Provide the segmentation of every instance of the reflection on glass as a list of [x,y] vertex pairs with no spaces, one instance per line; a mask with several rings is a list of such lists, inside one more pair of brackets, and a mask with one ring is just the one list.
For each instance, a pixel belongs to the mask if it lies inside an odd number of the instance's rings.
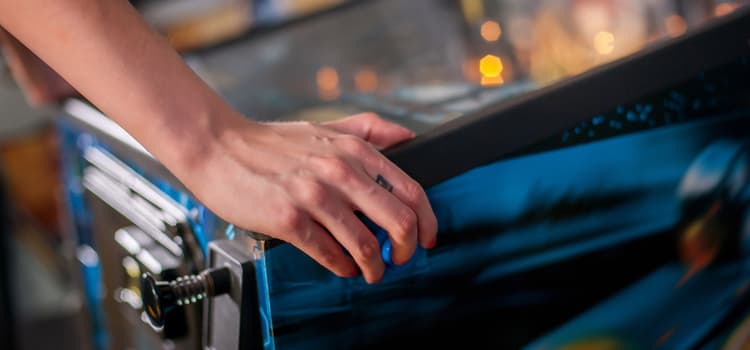
[[378,79],[376,74],[373,70],[369,69],[361,69],[356,73],[355,78],[355,87],[358,92],[368,93],[376,90],[378,86]]
[[[233,105],[249,117],[263,119],[305,119],[307,114],[318,116],[322,104],[341,111],[330,116],[365,110],[374,111],[419,132],[428,130],[446,121],[472,113],[487,106],[548,85],[628,55],[658,42],[685,34],[710,20],[733,11],[749,1],[601,0],[545,0],[533,1],[487,0],[436,1],[432,0],[373,0],[354,3],[329,14],[322,15],[285,28],[192,57],[201,67],[201,75],[211,82]],[[412,97],[448,90],[463,92],[442,100],[439,93],[425,103]],[[497,57],[482,64],[482,57]]]
[[484,77],[491,78],[500,77],[503,69],[503,65],[501,59],[494,55],[485,55],[480,61],[480,71]]
[[489,42],[497,41],[500,37],[502,32],[501,28],[498,22],[492,20],[488,20],[483,23],[480,30],[480,33],[483,39]]
[[[277,349],[397,349],[416,342],[423,348],[490,349],[750,349],[750,168],[750,66],[750,57],[739,57],[721,66],[697,73],[690,79],[582,118],[577,125],[513,155],[473,169],[426,189],[439,223],[436,249],[417,251],[412,264],[402,269],[388,267],[380,284],[367,285],[362,278],[339,279],[293,246],[284,243],[261,251],[256,266],[263,266],[258,289],[270,303],[262,307],[266,339]],[[412,97],[423,100],[436,95],[449,99],[458,92],[442,90]],[[505,84],[486,91],[499,91],[509,86]],[[451,159],[438,166],[450,166]]]
[[338,73],[334,68],[330,67],[321,67],[317,72],[316,76],[316,80],[319,92],[321,99],[326,100],[331,100],[336,98],[340,95],[339,84],[339,77]]
[[722,16],[726,15],[732,12],[737,8],[739,7],[739,4],[736,4],[732,2],[724,2],[716,5],[714,12],[715,16],[719,17]]
[[595,35],[594,40],[594,47],[598,53],[604,55],[612,53],[614,49],[614,43],[615,39],[613,34],[609,32],[605,31],[600,31]]
[[685,33],[687,29],[687,24],[682,16],[678,15],[669,15],[665,20],[665,27],[667,32],[670,36],[675,37],[679,36]]
[[478,21],[484,14],[484,0],[461,0],[461,9],[467,22],[474,23]]
[[502,84],[504,81],[502,76],[503,68],[503,64],[501,58],[497,56],[493,55],[487,55],[480,59],[479,64],[479,68],[481,75],[482,73],[481,84],[483,86],[496,86]]

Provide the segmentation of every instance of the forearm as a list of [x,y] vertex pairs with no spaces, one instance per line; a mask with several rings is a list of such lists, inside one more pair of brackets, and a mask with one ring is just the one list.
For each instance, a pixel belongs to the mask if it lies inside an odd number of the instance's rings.
[[202,140],[217,136],[216,123],[239,116],[185,64],[177,53],[142,20],[137,12],[125,0],[0,0],[0,25],[8,30],[59,73],[81,93],[127,130],[158,158],[172,168],[188,167],[204,153],[210,151]]
[[35,55],[0,27],[0,48],[6,61],[7,67],[29,103],[35,106],[43,106],[58,101],[64,97],[68,96],[72,96],[76,94],[75,90],[56,73],[52,70]]
[[[437,223],[426,196],[421,187],[376,150],[372,144],[386,147],[413,137],[410,131],[370,114],[365,114],[327,125],[296,123],[260,125],[246,121],[198,78],[169,45],[152,32],[125,0],[0,0],[0,23],[66,79],[80,92],[121,125],[184,182],[197,198],[217,215],[244,228],[265,233],[293,244],[338,275],[353,277],[358,273],[357,264],[368,282],[379,281],[385,268],[376,238],[354,213],[359,211],[385,229],[393,246],[391,259],[396,263],[405,263],[416,249],[417,241],[425,248],[434,247]],[[375,179],[387,179],[388,189],[379,186]],[[351,254],[345,256],[342,246]]]

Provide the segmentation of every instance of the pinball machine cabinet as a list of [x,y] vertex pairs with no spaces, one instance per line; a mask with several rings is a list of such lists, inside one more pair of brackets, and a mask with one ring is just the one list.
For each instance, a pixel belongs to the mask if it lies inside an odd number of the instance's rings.
[[[296,55],[269,56],[280,40],[293,43],[307,41],[308,30],[333,25],[323,17],[265,36],[232,43],[187,58],[190,63],[236,107],[249,115],[267,115],[283,121],[305,115],[313,120],[373,109],[389,119],[418,129],[418,138],[384,153],[425,187],[439,221],[438,247],[429,251],[419,249],[407,267],[389,266],[381,284],[369,286],[360,278],[338,279],[289,244],[233,227],[210,215],[165,169],[109,120],[83,101],[69,101],[65,109],[70,129],[97,142],[76,142],[82,165],[80,172],[105,286],[104,305],[114,347],[236,349],[310,349],[395,347],[415,341],[425,346],[523,348],[536,349],[609,344],[625,348],[660,347],[720,348],[749,343],[741,336],[747,329],[750,301],[746,288],[750,275],[744,264],[750,226],[750,85],[750,12],[743,8],[680,37],[661,42],[570,79],[539,87],[521,83],[487,89],[453,85],[441,88],[438,100],[423,99],[425,90],[405,89],[388,96],[343,92],[334,102],[292,97],[277,105],[280,90],[296,97],[319,93],[312,84],[291,84],[302,69],[289,72],[271,64]],[[330,16],[406,10],[429,8],[429,2],[369,1]],[[258,68],[248,68],[230,80],[226,74],[237,57],[257,57]],[[454,29],[445,10],[424,13],[444,33]],[[460,65],[464,57],[432,55]],[[261,94],[246,96],[264,83],[272,84]],[[445,46],[457,45],[446,35]],[[342,52],[341,63],[353,59]],[[412,77],[408,70],[393,75]],[[394,62],[371,62],[376,66]]]

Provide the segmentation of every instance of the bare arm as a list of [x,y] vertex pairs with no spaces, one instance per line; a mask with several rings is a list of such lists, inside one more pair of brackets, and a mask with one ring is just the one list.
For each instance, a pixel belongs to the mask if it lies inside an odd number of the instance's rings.
[[[353,213],[360,210],[389,232],[394,245],[394,261],[404,262],[412,255],[417,243],[429,248],[435,244],[436,221],[421,187],[381,155],[372,145],[383,147],[414,137],[409,131],[371,115],[360,115],[323,126],[305,123],[261,124],[250,122],[234,110],[195,75],[170,46],[150,29],[135,10],[124,0],[0,0],[0,26],[4,27],[103,111],[126,129],[169,169],[207,206],[229,222],[288,241],[340,276],[357,275],[356,264],[369,282],[380,280],[384,268],[376,240]],[[374,180],[380,174],[394,186],[392,194],[376,185]],[[336,240],[350,252],[351,258],[341,252]]]
[[[4,27],[76,87],[84,95],[132,134],[167,165],[172,162],[183,163],[180,159],[196,152],[206,152],[190,138],[205,136],[211,130],[207,126],[211,115],[234,114],[183,62],[177,53],[163,40],[156,36],[127,2],[119,0],[23,0],[0,0],[0,24]],[[181,143],[160,149],[152,148],[166,137]]]
[[66,97],[76,96],[76,92],[67,82],[16,39],[10,35],[0,27],[0,51],[4,56],[6,65],[18,85],[23,92],[28,103],[34,106],[45,106],[56,102]]

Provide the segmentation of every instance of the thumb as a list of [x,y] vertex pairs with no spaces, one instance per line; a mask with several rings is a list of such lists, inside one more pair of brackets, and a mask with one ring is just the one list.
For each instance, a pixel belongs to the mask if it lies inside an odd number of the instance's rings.
[[378,148],[383,149],[411,139],[415,137],[415,133],[408,129],[395,123],[384,120],[374,113],[363,113],[322,124],[336,131],[357,136],[369,142]]

